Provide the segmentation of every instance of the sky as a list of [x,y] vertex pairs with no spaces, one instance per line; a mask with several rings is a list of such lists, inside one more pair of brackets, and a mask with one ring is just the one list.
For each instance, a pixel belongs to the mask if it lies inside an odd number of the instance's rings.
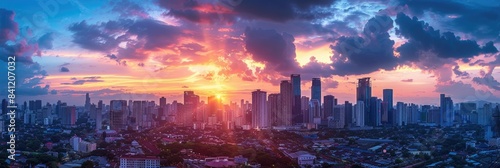
[[[258,89],[271,93],[279,93],[279,81],[289,79],[290,74],[302,74],[302,95],[310,97],[311,78],[320,77],[322,81],[322,95],[333,95],[341,102],[354,101],[357,78],[370,77],[372,82],[372,96],[382,97],[382,89],[394,89],[394,100],[409,103],[438,105],[440,93],[451,96],[454,102],[482,100],[500,102],[500,21],[500,0],[449,0],[445,1],[425,0],[319,0],[315,1],[295,0],[184,0],[107,1],[59,0],[37,1],[20,0],[0,3],[0,63],[6,64],[7,56],[16,55],[16,97],[18,102],[37,99],[52,103],[60,100],[71,105],[83,105],[86,93],[90,93],[92,104],[102,99],[106,104],[113,99],[136,100],[157,100],[162,96],[167,98],[167,103],[175,100],[182,102],[183,91],[192,90],[204,100],[210,95],[220,95],[226,103],[242,99],[251,100],[251,92]],[[7,88],[7,76],[0,78],[0,87]],[[6,74],[6,68],[0,70],[0,74]]]

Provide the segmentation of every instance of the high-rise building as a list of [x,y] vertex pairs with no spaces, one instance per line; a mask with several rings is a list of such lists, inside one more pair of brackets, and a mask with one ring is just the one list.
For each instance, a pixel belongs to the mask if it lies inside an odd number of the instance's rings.
[[426,123],[430,123],[431,121],[431,117],[430,112],[431,106],[429,105],[423,105],[421,106],[420,121]]
[[61,124],[65,126],[74,126],[76,122],[77,116],[76,111],[76,107],[74,106],[62,106],[61,109],[62,113],[61,118]]
[[309,118],[309,123],[320,124],[321,122],[321,115],[322,117],[321,110],[321,105],[319,101],[320,100],[315,99],[311,99],[310,101],[309,108],[309,115],[308,120]]
[[161,97],[159,100],[161,111],[157,111],[160,112],[161,112],[162,115],[157,116],[161,119],[161,118],[165,119],[165,116],[166,118],[168,112],[167,109],[167,104],[166,99],[165,97]]
[[3,99],[2,102],[1,106],[2,108],[1,107],[2,113],[1,112],[2,115],[8,113],[7,109],[8,103],[6,99]]
[[220,98],[215,96],[209,96],[208,99],[208,116],[206,117],[214,117],[216,118],[216,122],[222,122],[223,118],[222,103]]
[[159,104],[161,108],[164,108],[166,105],[166,98],[165,97],[161,97],[159,100],[160,104]]
[[354,113],[353,120],[354,118],[353,124],[358,127],[364,127],[365,125],[365,106],[363,101],[357,101],[357,104],[354,105]]
[[315,100],[314,99],[318,100],[318,101],[321,106],[321,82],[320,78],[312,78],[311,93],[311,100]]
[[418,105],[412,103],[407,106],[408,120],[408,124],[415,124],[419,122],[420,120],[420,116],[419,112]]
[[343,105],[333,105],[333,128],[344,128],[346,126],[345,119],[345,106]]
[[278,125],[283,126],[290,126],[292,123],[292,99],[293,101],[292,83],[288,80],[284,80],[280,82],[280,87],[281,105],[282,105],[280,114],[279,115]]
[[281,120],[280,115],[279,115],[281,111],[282,106],[281,103],[281,98],[280,94],[269,94],[268,98],[268,102],[267,107],[268,105],[268,113],[270,113],[271,119],[270,117],[271,122],[270,120],[272,126],[279,126],[279,120]]
[[377,98],[378,97],[371,97],[370,100],[370,105],[369,116],[368,118],[370,119],[369,124],[369,126],[379,126],[381,123],[381,112],[382,100]]
[[382,113],[382,117],[381,121],[382,123],[389,124],[393,122],[392,111],[393,113],[393,90],[391,89],[383,89],[383,94]]
[[252,92],[252,118],[251,127],[254,128],[265,128],[270,127],[270,116],[268,112],[267,111],[267,106],[266,102],[267,94],[265,91],[261,91],[260,89],[255,90],[257,91]]
[[[147,108],[147,101],[133,101],[132,108],[132,114],[131,116],[134,127],[141,128],[144,126],[144,123],[147,117],[147,112],[146,114]],[[124,114],[126,118],[128,115],[127,111],[126,110]]]
[[90,110],[90,104],[91,106],[90,101],[89,93],[86,93],[85,106],[85,110],[88,111]]
[[324,99],[323,110],[324,111],[323,114],[324,116],[321,117],[324,119],[325,119],[330,116],[333,116],[333,108],[336,104],[335,101],[335,97],[331,95],[327,95],[322,98]]
[[353,107],[352,103],[348,102],[350,101],[345,101],[344,107],[345,111],[345,124],[348,128],[349,127],[352,125],[353,121]]
[[34,100],[36,101],[30,100],[29,103],[29,110],[30,110],[34,112],[35,112],[42,109],[42,101],[40,100]]
[[125,100],[111,100],[110,103],[110,125],[111,129],[116,130],[125,129],[126,125],[126,112],[128,111],[127,108],[127,101]]
[[371,94],[371,87],[370,78],[368,77],[366,78],[364,78],[358,79],[357,89],[357,93],[356,100],[359,101],[363,101],[365,107],[364,108],[364,118],[365,116],[364,123],[365,121],[364,125],[370,125],[370,124],[373,119],[370,119],[370,98],[372,97]]
[[188,126],[193,124],[193,121],[203,121],[203,115],[199,115],[197,112],[199,101],[199,96],[193,93],[195,92],[192,91],[184,91],[184,111],[182,115],[183,123],[183,125]]
[[441,114],[440,121],[440,125],[443,126],[449,126],[453,125],[454,120],[453,103],[452,99],[449,97],[445,97],[445,94],[440,94],[440,116]]
[[396,118],[395,120],[397,124],[395,125],[399,126],[403,126],[408,124],[407,118],[408,120],[407,111],[407,104],[406,104],[403,102],[397,102],[396,105]]
[[301,108],[302,122],[305,123],[309,123],[309,107],[310,109],[309,104],[310,102],[309,97],[305,96],[302,96],[301,99]]
[[303,121],[302,111],[301,94],[301,81],[300,74],[292,74],[290,78],[291,78],[291,80],[293,91],[292,110],[292,124],[296,124],[304,122]]

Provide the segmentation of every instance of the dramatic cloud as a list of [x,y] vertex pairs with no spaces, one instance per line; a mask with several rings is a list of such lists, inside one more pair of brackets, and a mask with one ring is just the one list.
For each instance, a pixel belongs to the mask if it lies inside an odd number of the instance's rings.
[[346,37],[344,36],[337,39],[336,44],[332,45],[331,46],[335,54],[332,58],[333,64],[333,74],[342,75],[367,74],[381,69],[388,70],[393,70],[398,65],[398,61],[393,52],[394,41],[389,38],[390,37],[388,32],[393,26],[393,22],[391,18],[387,16],[376,16],[367,22],[364,28],[362,36],[358,36]]
[[498,3],[494,4],[484,5],[477,3],[466,3],[456,0],[445,1],[423,0],[416,1],[412,0],[399,0],[399,6],[403,6],[410,10],[414,15],[423,16],[425,11],[429,11],[436,14],[441,15],[444,25],[447,25],[454,29],[472,34],[476,37],[480,38],[491,39],[499,38],[500,36],[498,32],[500,29],[500,14],[498,11],[500,4]]
[[222,21],[222,22],[231,23],[238,19],[253,20],[258,19],[279,22],[284,22],[292,20],[312,20],[329,16],[334,14],[327,10],[318,10],[324,7],[330,7],[330,5],[334,4],[334,0],[305,1],[301,0],[277,0],[273,1],[257,0],[231,0],[209,1],[199,1],[191,0],[189,1],[158,1],[159,6],[167,9],[169,15],[194,22],[205,23],[214,23]]
[[169,25],[161,21],[149,19],[139,19],[135,20],[125,19],[120,19],[122,20],[111,21],[90,25],[84,21],[71,25],[69,29],[73,34],[73,42],[86,49],[105,53],[108,58],[117,60],[121,64],[125,64],[121,60],[125,59],[132,60],[143,60],[149,57],[150,53],[163,49],[173,49],[180,42],[179,39],[183,36],[188,37],[193,35],[189,33],[184,33],[181,27]]
[[52,49],[53,46],[52,43],[54,39],[53,37],[53,33],[47,33],[45,34],[38,39],[38,44],[39,48],[44,49]]
[[459,77],[463,79],[467,79],[470,78],[469,72],[468,74],[466,71],[460,71],[459,66],[455,66],[453,69],[453,71],[457,78],[458,77]]
[[128,0],[123,0],[121,1],[111,1],[110,4],[112,7],[112,11],[120,14],[120,16],[126,18],[126,17],[135,16],[142,18],[147,18],[150,16],[149,15],[145,10],[143,7],[136,3],[132,2]]
[[484,85],[490,88],[495,90],[500,91],[500,82],[499,82],[490,75],[486,75],[482,77],[474,77],[473,80],[476,83],[482,85]]
[[399,13],[395,21],[399,26],[395,33],[407,39],[409,41],[396,49],[401,55],[401,59],[409,61],[418,61],[421,52],[425,51],[429,51],[441,58],[445,58],[464,59],[473,57],[482,54],[495,53],[499,51],[493,46],[493,42],[488,42],[482,47],[479,46],[476,41],[470,40],[462,40],[452,32],[448,32],[440,33],[439,30],[436,30],[428,24],[422,21],[420,21],[415,17],[411,18],[403,13]]
[[245,31],[245,45],[246,51],[252,55],[253,60],[266,64],[266,70],[273,70],[280,73],[285,74],[289,74],[298,68],[298,63],[295,59],[296,56],[295,53],[294,37],[292,35],[285,33],[280,34],[274,30],[266,29],[259,29],[247,28]]
[[[41,82],[47,75],[46,71],[42,70],[41,66],[37,62],[33,62],[32,58],[33,54],[38,53],[40,56],[40,51],[38,48],[37,40],[32,38],[27,34],[23,36],[20,35],[18,25],[14,20],[15,13],[12,11],[0,8],[0,61],[3,65],[7,65],[7,58],[14,55],[16,64],[16,95],[45,95],[49,93],[50,86]],[[0,78],[0,84],[6,88],[7,81],[7,77],[4,78]],[[0,74],[7,74],[7,68],[0,68]],[[7,95],[5,88],[1,95]]]
[[19,32],[18,24],[14,20],[15,13],[12,11],[0,8],[0,44],[4,44],[6,41],[15,39]]

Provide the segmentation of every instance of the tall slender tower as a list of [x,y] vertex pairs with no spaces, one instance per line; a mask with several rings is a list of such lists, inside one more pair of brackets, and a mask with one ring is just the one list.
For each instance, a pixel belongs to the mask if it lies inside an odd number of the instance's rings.
[[321,107],[321,82],[320,78],[312,78],[311,93],[311,100],[318,100],[318,101]]
[[253,92],[252,93],[252,120],[251,124],[252,128],[258,128],[269,127],[270,125],[270,115],[268,115],[267,108],[266,95],[267,93],[259,89]]
[[382,120],[381,118],[382,123],[392,124],[393,122],[393,90],[391,89],[383,89],[383,94],[382,113]]
[[184,111],[182,115],[183,123],[185,126],[192,125],[193,121],[202,121],[203,117],[201,115],[197,116],[197,112],[199,100],[199,96],[194,94],[194,92],[192,91],[184,91]]
[[90,101],[89,93],[86,93],[85,106],[85,110],[88,111],[90,110],[90,104],[91,106]]
[[370,124],[371,119],[369,118],[370,114],[370,98],[372,97],[371,94],[371,87],[370,78],[368,77],[366,78],[364,78],[358,79],[357,92],[357,101],[363,101],[364,105],[364,125],[370,126],[374,126]]
[[290,78],[291,78],[291,80],[293,91],[292,110],[292,124],[296,124],[301,123],[303,122],[303,118],[301,110],[302,109],[301,104],[302,106],[301,99],[301,81],[300,74],[292,74]]
[[282,105],[280,114],[278,116],[278,125],[283,126],[290,126],[292,123],[292,104],[293,96],[292,87],[292,83],[288,80],[284,80],[280,82],[280,87],[281,105]]

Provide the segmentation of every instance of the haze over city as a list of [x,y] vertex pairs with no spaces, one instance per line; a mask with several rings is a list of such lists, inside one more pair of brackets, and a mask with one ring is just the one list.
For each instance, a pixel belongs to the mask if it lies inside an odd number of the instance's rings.
[[0,106],[0,128],[4,141],[0,142],[0,167],[73,168],[89,168],[240,167],[264,168],[273,167],[329,168],[334,167],[354,168],[421,167],[500,167],[500,51],[500,1],[496,0],[212,0],[36,0],[19,0],[0,3],[0,62],[8,68],[0,68]]
[[[278,83],[292,74],[302,74],[302,88],[309,88],[313,77],[321,77],[323,95],[332,94],[341,100],[354,101],[357,78],[371,77],[373,85],[373,95],[382,97],[382,89],[389,88],[394,89],[395,98],[399,101],[432,104],[437,104],[440,92],[449,95],[457,101],[498,101],[500,96],[499,72],[496,67],[499,61],[498,46],[499,35],[498,13],[495,9],[499,4],[494,1],[448,1],[444,2],[428,1],[341,1],[300,2],[273,1],[266,5],[260,5],[260,1],[237,1],[230,3],[206,1],[148,1],[139,4],[131,1],[116,2],[94,1],[63,4],[42,15],[36,12],[46,10],[36,3],[14,2],[2,4],[2,44],[2,55],[15,53],[19,55],[18,71],[24,75],[17,77],[25,83],[18,85],[19,102],[34,99],[41,99],[53,102],[63,99],[70,104],[80,105],[85,93],[89,92],[94,98],[108,101],[114,99],[156,100],[160,97],[181,101],[183,90],[193,90],[204,98],[212,95],[222,95],[226,102],[250,99],[252,90],[259,89],[272,93],[279,92]],[[343,43],[355,46],[354,54],[342,54]],[[367,43],[355,43],[357,38],[365,39]],[[309,89],[302,89],[302,95],[310,95]]]

